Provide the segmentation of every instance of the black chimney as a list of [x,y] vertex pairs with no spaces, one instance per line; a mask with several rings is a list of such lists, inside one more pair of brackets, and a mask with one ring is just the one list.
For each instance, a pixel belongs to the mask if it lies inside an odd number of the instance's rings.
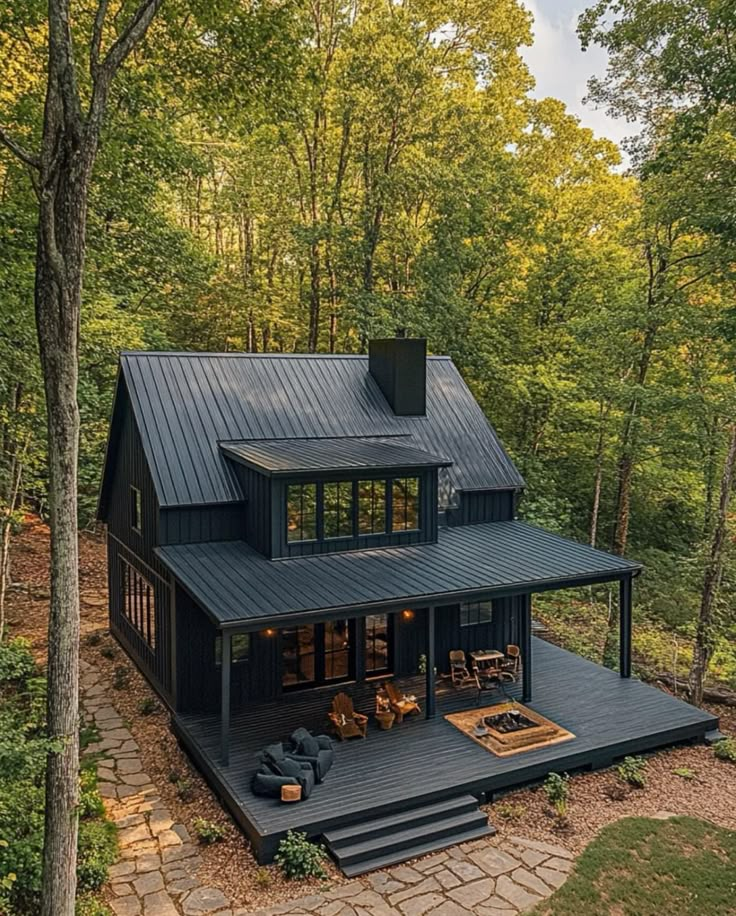
[[426,339],[400,337],[373,340],[369,341],[369,370],[396,415],[403,416],[421,416],[426,414]]

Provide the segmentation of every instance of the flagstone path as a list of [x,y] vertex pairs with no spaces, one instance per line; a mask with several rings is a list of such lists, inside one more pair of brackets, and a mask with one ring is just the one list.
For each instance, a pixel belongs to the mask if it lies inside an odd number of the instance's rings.
[[101,739],[87,748],[85,752],[101,754],[98,766],[99,788],[110,816],[119,829],[120,860],[110,868],[110,883],[114,897],[110,904],[115,916],[240,916],[247,914],[303,916],[444,916],[509,916],[529,910],[563,884],[573,865],[573,854],[564,848],[519,837],[485,839],[457,846],[414,863],[376,872],[329,890],[264,909],[235,908],[219,889],[204,885],[196,878],[201,859],[184,825],[175,823],[156,788],[143,769],[139,747],[113,705],[111,686],[94,666],[81,661],[82,707],[86,722],[95,722]]

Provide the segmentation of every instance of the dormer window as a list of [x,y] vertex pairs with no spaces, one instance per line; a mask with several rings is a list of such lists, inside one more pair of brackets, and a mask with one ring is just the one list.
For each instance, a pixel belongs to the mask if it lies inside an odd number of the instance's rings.
[[408,477],[393,480],[392,495],[392,532],[418,530],[420,526],[419,503],[419,479],[415,477]]
[[290,484],[287,489],[287,541],[294,542],[313,540],[317,539],[317,485],[313,483],[300,483],[298,484]]
[[353,481],[341,481],[339,482],[330,482],[323,484],[323,538],[328,539],[353,536]]
[[386,480],[362,480],[357,483],[358,497],[358,535],[367,535],[382,534],[386,532]]

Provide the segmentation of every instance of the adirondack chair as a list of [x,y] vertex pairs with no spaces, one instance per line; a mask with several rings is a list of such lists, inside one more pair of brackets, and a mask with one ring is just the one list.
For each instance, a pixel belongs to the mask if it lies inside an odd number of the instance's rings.
[[450,670],[452,683],[455,686],[463,686],[469,681],[473,681],[467,666],[467,660],[465,652],[459,649],[449,651]]
[[406,697],[393,682],[389,681],[384,683],[384,688],[388,697],[391,710],[396,714],[398,724],[403,721],[404,716],[415,714],[419,714],[422,710],[417,702]]
[[333,698],[332,709],[329,713],[329,718],[340,740],[352,737],[366,737],[368,717],[355,711],[351,697],[344,693],[339,693]]

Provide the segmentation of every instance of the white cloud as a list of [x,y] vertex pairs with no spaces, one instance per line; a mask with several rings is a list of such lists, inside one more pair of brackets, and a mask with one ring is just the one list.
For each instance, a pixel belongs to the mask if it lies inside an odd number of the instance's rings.
[[582,52],[576,32],[577,20],[582,9],[569,0],[524,0],[524,5],[534,16],[533,34],[534,40],[532,47],[523,49],[522,54],[536,82],[536,87],[532,94],[538,98],[553,97],[564,102],[570,112],[576,115],[585,126],[589,127],[599,136],[606,137],[618,143],[636,132],[636,125],[609,116],[606,111],[584,102],[587,91],[587,80],[594,75],[601,75],[605,72],[607,57],[605,50],[596,46]]

